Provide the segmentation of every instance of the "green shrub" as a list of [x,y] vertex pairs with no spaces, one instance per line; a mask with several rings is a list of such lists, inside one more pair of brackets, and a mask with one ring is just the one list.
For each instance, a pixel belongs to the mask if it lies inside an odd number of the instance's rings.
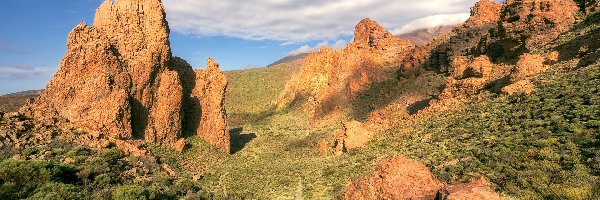
[[51,182],[45,184],[41,187],[36,189],[33,194],[33,195],[26,199],[30,200],[74,200],[83,199],[80,193],[80,189],[75,186],[67,184]]
[[145,200],[154,199],[150,197],[150,192],[143,187],[142,186],[132,185],[125,185],[117,188],[113,191],[112,195],[112,199],[115,200]]

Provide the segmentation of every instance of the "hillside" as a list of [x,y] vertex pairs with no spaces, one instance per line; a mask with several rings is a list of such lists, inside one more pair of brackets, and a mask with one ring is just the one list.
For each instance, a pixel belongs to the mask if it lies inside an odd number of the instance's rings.
[[37,97],[41,92],[41,90],[33,90],[29,91],[26,91],[9,94],[1,96],[0,97],[0,111],[9,112],[14,112],[16,111],[24,104],[30,99]]

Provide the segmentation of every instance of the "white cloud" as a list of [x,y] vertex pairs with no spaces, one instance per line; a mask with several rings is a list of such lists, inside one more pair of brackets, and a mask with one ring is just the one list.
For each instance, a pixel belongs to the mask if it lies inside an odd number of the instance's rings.
[[401,34],[406,33],[417,30],[427,28],[434,27],[460,24],[464,22],[469,18],[470,14],[468,13],[457,13],[453,14],[445,14],[433,15],[417,19],[410,22],[400,28],[390,31],[394,34]]
[[47,67],[43,66],[36,67],[28,65],[0,65],[0,79],[17,79],[40,78],[47,78],[52,76],[56,72],[56,68]]
[[322,47],[327,46],[335,50],[341,49],[347,46],[348,42],[344,40],[337,40],[334,44],[330,44],[326,41],[319,43],[311,48],[309,45],[304,45],[290,52],[286,53],[286,56],[292,56],[301,54],[305,53],[309,53],[317,50],[321,48]]
[[[242,1],[234,0],[205,1],[191,0],[165,0],[164,3],[171,28],[176,32],[199,36],[213,36],[217,35],[247,39],[265,39],[285,42],[328,41],[335,40],[342,36],[352,36],[355,25],[363,18],[371,18],[377,21],[388,30],[399,30],[405,25],[414,20],[438,15],[445,16],[452,16],[469,12],[469,7],[473,5],[477,0],[372,0],[304,0],[300,1],[286,0],[246,0]],[[446,23],[437,19],[432,21]]]

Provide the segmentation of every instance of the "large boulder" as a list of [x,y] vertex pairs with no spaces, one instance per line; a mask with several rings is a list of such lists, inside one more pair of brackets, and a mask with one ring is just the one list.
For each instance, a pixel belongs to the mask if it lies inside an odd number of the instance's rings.
[[382,161],[377,164],[375,172],[371,175],[362,178],[350,184],[344,195],[344,199],[362,199],[367,200],[374,199],[412,199],[416,200],[421,199],[434,199],[439,191],[445,186],[436,179],[426,166],[408,158],[399,156],[391,159]]

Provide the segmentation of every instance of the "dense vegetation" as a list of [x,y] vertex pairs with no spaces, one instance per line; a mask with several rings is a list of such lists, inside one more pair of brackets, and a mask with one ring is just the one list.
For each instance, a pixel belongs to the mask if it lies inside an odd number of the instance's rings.
[[434,168],[434,173],[443,180],[450,182],[463,181],[478,175],[484,175],[497,185],[497,189],[509,195],[527,199],[600,199],[600,66],[594,66],[560,75],[548,74],[540,78],[541,86],[537,92],[530,96],[520,95],[501,97],[490,96],[482,101],[469,102],[463,112],[446,112],[415,124],[415,134],[400,135],[399,138],[389,137],[378,142],[377,146],[385,146],[418,159]]
[[[21,154],[28,156],[45,155],[49,159],[41,160],[26,160],[4,159],[0,160],[0,199],[64,199],[68,200],[85,199],[113,199],[117,200],[138,199],[204,199],[212,197],[201,190],[196,182],[188,178],[172,178],[162,172],[160,168],[155,162],[136,157],[126,157],[119,149],[110,149],[100,152],[96,152],[91,149],[82,146],[78,146],[66,152],[58,148],[47,151],[41,147],[25,149]],[[144,168],[136,168],[136,165],[144,165]],[[152,174],[152,176],[144,176],[144,174]]]

